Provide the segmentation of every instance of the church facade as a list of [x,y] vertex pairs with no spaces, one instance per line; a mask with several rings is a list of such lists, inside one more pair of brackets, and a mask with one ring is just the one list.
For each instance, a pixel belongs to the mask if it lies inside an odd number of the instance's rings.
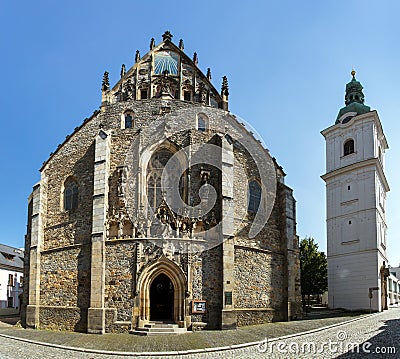
[[82,331],[91,333],[122,332],[142,328],[154,320],[174,323],[189,330],[198,328],[227,329],[239,326],[289,319],[301,314],[299,250],[296,229],[295,201],[291,189],[284,184],[285,173],[246,124],[228,111],[228,82],[224,76],[220,93],[212,86],[210,69],[204,74],[198,67],[197,53],[190,59],[184,52],[183,40],[175,45],[169,32],[165,32],[161,44],[151,40],[149,52],[142,57],[137,50],[134,65],[128,70],[122,65],[120,80],[111,88],[107,72],[103,76],[101,108],[75,129],[43,164],[39,183],[35,185],[29,199],[25,268],[23,322],[27,327]]

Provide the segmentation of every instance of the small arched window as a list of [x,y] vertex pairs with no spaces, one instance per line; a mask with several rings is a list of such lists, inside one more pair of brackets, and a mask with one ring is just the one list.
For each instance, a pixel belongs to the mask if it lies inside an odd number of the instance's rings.
[[134,127],[133,112],[129,110],[127,111],[125,111],[121,116],[121,128],[132,128]]
[[348,139],[344,144],[344,156],[354,153],[354,140],[352,139]]
[[65,184],[64,189],[64,210],[72,210],[77,208],[78,206],[78,187],[77,182],[73,179],[68,179]]
[[204,131],[208,130],[208,120],[207,116],[203,114],[199,114],[197,117],[197,129],[204,132]]
[[261,195],[262,193],[260,184],[255,180],[253,180],[249,182],[248,187],[248,212],[251,213],[256,213],[258,210],[260,205],[261,199]]
[[133,118],[131,113],[127,113],[126,115],[125,113],[125,128],[132,128],[133,126]]

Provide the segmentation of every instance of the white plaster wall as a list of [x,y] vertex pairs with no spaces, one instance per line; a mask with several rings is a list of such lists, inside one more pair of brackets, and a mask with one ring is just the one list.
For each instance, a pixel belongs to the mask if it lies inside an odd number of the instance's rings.
[[[14,308],[19,307],[19,302],[18,295],[22,292],[21,281],[22,273],[14,271],[4,269],[0,269],[0,308],[8,308],[8,297],[11,296],[14,298]],[[12,287],[8,286],[8,282],[9,274],[12,274],[14,277],[14,286]]]
[[[328,293],[328,302],[330,308],[344,308],[350,310],[356,310],[360,309],[369,310],[370,306],[370,301],[368,296],[369,288],[380,286],[378,266],[378,255],[376,251],[369,251],[371,252],[355,253],[328,258],[328,284],[329,288]],[[372,310],[379,310],[380,304],[380,297],[377,291],[373,291],[374,296],[371,302]]]
[[[386,143],[377,113],[374,111],[367,114],[357,116],[345,124],[337,124],[322,132],[326,140],[326,178],[327,222],[327,241],[329,306],[333,308],[344,308],[352,310],[370,308],[370,301],[368,295],[370,287],[380,287],[380,275],[379,271],[384,261],[387,267],[386,241],[385,203],[386,199],[385,179],[381,177],[378,170],[379,162],[370,159],[379,158],[379,148],[381,148],[381,163],[383,163]],[[344,156],[343,150],[344,144],[349,139],[354,139],[355,153]],[[372,310],[380,310],[381,306],[380,290],[374,292],[374,297],[371,302]]]

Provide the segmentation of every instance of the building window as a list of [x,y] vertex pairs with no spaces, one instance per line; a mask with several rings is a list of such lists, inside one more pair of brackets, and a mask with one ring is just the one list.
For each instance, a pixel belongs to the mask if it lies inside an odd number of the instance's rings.
[[161,149],[152,156],[149,163],[147,171],[147,191],[148,203],[150,207],[154,210],[159,206],[162,200],[163,196],[161,182],[162,174],[165,166],[172,156],[172,154],[169,150],[165,149]]
[[140,92],[140,98],[143,99],[147,99],[148,97],[148,90],[146,89],[142,89]]
[[348,139],[344,144],[344,156],[354,153],[354,140],[352,139]]
[[133,126],[133,117],[131,113],[126,113],[124,116],[124,128],[132,128]]
[[22,276],[21,275],[19,283],[19,287],[23,287],[23,283],[24,277]]
[[191,93],[188,91],[184,91],[184,101],[191,101]]
[[11,274],[9,274],[8,279],[8,286],[14,286],[14,276]]
[[[174,149],[161,148],[153,154],[148,164],[147,171],[147,197],[149,207],[154,211],[159,207],[163,199],[165,199],[170,209],[177,211],[181,206],[181,201],[185,198],[186,178],[186,174],[180,169],[184,167],[182,158],[178,155],[174,156]],[[178,184],[179,196],[176,196],[174,190]],[[165,168],[168,162],[168,168]],[[164,182],[162,184],[162,177]]]
[[257,212],[260,205],[261,199],[261,187],[257,181],[253,180],[249,182],[248,189],[248,212],[251,213],[255,213]]
[[13,297],[8,297],[8,302],[7,305],[8,303],[8,308],[13,308]]
[[64,196],[64,210],[72,210],[77,208],[78,206],[78,186],[75,180],[71,179],[70,179],[65,183]]
[[199,114],[197,117],[197,129],[200,131],[206,131],[208,128],[208,117],[203,114]]

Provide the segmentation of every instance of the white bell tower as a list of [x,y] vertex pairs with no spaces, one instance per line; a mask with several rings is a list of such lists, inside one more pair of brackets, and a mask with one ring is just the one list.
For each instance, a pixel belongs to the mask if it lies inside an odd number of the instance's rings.
[[389,189],[384,170],[384,156],[388,146],[377,112],[364,105],[363,87],[355,78],[355,71],[352,70],[352,79],[346,86],[345,107],[340,110],[334,125],[321,132],[326,141],[326,173],[322,177],[326,184],[327,224],[328,293],[328,303],[330,308],[344,308],[350,310],[368,310],[379,311],[387,308],[386,299],[386,277],[387,271],[385,201]]

